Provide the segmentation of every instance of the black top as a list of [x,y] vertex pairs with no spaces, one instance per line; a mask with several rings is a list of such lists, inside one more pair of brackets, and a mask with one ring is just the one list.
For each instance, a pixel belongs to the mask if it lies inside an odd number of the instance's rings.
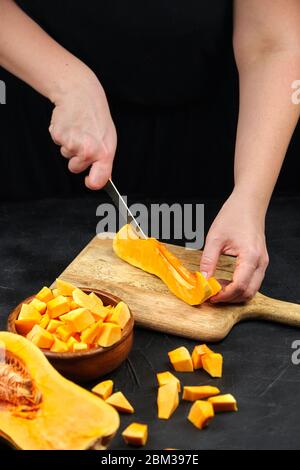
[[[238,100],[237,77],[232,48],[232,0],[92,0],[18,0],[21,7],[60,43],[90,66],[98,76],[106,91],[118,134],[118,145],[113,177],[124,194],[143,194],[149,196],[175,196],[177,200],[187,196],[197,197],[228,193],[232,187],[233,161]],[[71,175],[67,170],[66,161],[59,156],[59,150],[50,139],[48,128],[52,109],[49,103],[29,88],[0,70],[0,75],[7,83],[8,106],[3,108],[1,156],[0,197],[39,197],[85,191],[82,175]]]
[[89,65],[97,74],[109,94],[118,99],[145,104],[195,103],[207,94],[207,88],[212,87],[211,78],[218,81],[223,59],[231,46],[232,27],[231,22],[232,2],[228,0],[109,0],[87,0],[83,2],[71,0],[19,0],[20,5],[34,18],[59,42]]

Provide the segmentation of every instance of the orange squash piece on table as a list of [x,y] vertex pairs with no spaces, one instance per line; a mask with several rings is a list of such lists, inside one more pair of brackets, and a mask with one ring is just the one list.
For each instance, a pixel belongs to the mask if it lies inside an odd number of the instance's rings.
[[177,384],[178,392],[182,391],[181,390],[181,384],[178,378],[174,376],[171,372],[167,371],[163,372],[162,372],[155,374],[157,375],[157,379],[159,386],[161,386],[166,385],[166,384],[175,382]]
[[123,330],[130,319],[130,312],[128,307],[127,304],[122,301],[117,304],[117,306],[108,314],[107,321],[118,324],[121,328]]
[[126,444],[132,445],[135,446],[143,446],[146,444],[148,436],[148,427],[146,424],[136,423],[132,423],[122,432],[122,436]]
[[125,413],[130,413],[130,414],[134,413],[134,409],[122,392],[117,392],[113,394],[107,399],[105,401],[112,406],[117,410],[120,412]]
[[212,405],[214,409],[215,412],[238,411],[237,403],[235,398],[230,394],[224,394],[226,395],[221,395],[209,398],[208,400]]
[[159,386],[157,398],[158,414],[158,419],[169,419],[175,411],[179,405],[179,401],[178,386],[176,382],[170,382],[160,387]]
[[189,351],[184,347],[180,347],[168,353],[168,355],[171,363],[176,371],[181,372],[191,372],[194,370],[192,360]]
[[217,353],[208,353],[210,354],[205,354],[202,358],[203,369],[212,377],[217,378],[222,378],[223,359],[222,355]]
[[211,403],[207,401],[198,400],[193,403],[193,404],[188,415],[188,419],[193,425],[199,429],[202,429],[208,425],[208,424],[214,416],[214,409]]
[[199,369],[203,367],[202,360],[202,356],[203,358],[204,354],[213,353],[213,352],[207,345],[204,344],[200,345],[196,345],[192,353],[192,360],[194,368],[195,369]]
[[[113,249],[117,256],[136,267],[159,277],[167,286],[171,292],[182,300],[191,305],[197,305],[202,303],[216,293],[218,283],[215,279],[212,288],[209,281],[199,272],[192,273],[183,266],[176,256],[171,253],[164,245],[154,238],[141,239],[135,234],[130,225],[125,225],[115,236],[113,242]],[[219,291],[222,287],[219,285]]]
[[106,324],[105,321],[102,325],[101,331],[98,340],[98,345],[102,347],[109,347],[115,344],[116,343],[121,339],[122,335],[120,326],[116,325],[117,324],[107,322]]
[[67,298],[64,296],[59,295],[47,303],[48,312],[51,319],[56,318],[68,312],[69,312],[70,308],[69,302]]
[[42,328],[38,325],[35,325],[31,331],[27,334],[27,339],[28,339],[34,344],[40,348],[43,349],[49,349],[51,348],[53,343],[54,343],[54,339],[52,335],[47,331]]
[[92,389],[93,394],[94,393],[104,400],[107,400],[112,394],[114,385],[112,380],[107,380],[101,382],[94,387]]
[[49,288],[45,286],[37,293],[35,297],[39,300],[47,304],[48,302],[54,298],[53,294],[50,288]]
[[220,390],[216,387],[210,386],[184,386],[182,399],[184,400],[191,401],[202,400],[219,394]]

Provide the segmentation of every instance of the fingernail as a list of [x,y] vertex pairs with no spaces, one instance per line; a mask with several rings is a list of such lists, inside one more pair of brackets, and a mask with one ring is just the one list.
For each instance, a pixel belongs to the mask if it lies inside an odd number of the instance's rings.
[[207,278],[208,274],[207,272],[201,272],[202,275],[206,278]]

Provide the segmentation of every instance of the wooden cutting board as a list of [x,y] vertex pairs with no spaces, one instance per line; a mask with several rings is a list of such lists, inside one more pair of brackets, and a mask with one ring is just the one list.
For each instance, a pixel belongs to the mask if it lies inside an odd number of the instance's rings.
[[[128,304],[132,311],[137,325],[143,327],[193,339],[213,342],[221,340],[227,335],[236,323],[246,319],[257,319],[274,321],[294,326],[300,327],[300,305],[294,304],[273,299],[258,293],[252,301],[243,305],[212,305],[208,303],[195,307],[186,304],[172,294],[160,279],[128,264],[117,257],[114,253],[112,247],[112,240],[102,239],[96,236],[83,250],[61,275],[61,278],[78,286],[106,290],[118,296]],[[201,252],[169,244],[169,249],[180,258],[184,265],[193,271],[199,270],[199,263]],[[221,256],[216,273],[217,278],[230,280],[234,269],[235,259],[229,256]]]

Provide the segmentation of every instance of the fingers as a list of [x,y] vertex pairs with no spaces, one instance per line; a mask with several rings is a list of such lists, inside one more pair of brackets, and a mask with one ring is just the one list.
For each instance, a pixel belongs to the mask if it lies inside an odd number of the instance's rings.
[[243,260],[239,261],[233,276],[233,281],[229,284],[218,294],[211,299],[211,303],[223,302],[240,303],[248,301],[252,299],[259,289],[263,280],[268,262],[267,256],[248,256]]
[[82,172],[91,167],[90,172],[85,181],[86,185],[89,189],[96,190],[101,189],[107,182],[111,175],[114,156],[116,147],[115,138],[107,139],[108,143],[103,140],[98,141],[88,134],[83,135],[78,132],[71,132],[67,135],[52,124],[49,128],[50,133],[53,140],[56,144],[61,146],[61,153],[65,158],[69,160],[68,167],[71,172],[77,174]]
[[206,278],[212,277],[216,268],[219,257],[223,247],[223,244],[220,239],[212,237],[208,235],[203,252],[201,259],[200,266],[200,270]]
[[97,161],[93,163],[93,164],[88,175],[85,180],[86,187],[92,190],[96,190],[100,189],[105,186],[110,177],[111,177],[112,167],[111,165],[104,164],[100,161]]

